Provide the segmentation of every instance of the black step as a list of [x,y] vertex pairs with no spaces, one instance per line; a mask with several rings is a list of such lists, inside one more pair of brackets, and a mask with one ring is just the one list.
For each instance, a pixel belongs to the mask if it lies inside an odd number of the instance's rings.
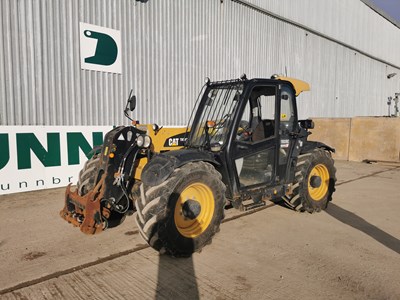
[[240,208],[241,211],[249,211],[249,210],[264,206],[266,205],[266,202],[262,200],[263,201],[256,202],[256,203],[242,204]]

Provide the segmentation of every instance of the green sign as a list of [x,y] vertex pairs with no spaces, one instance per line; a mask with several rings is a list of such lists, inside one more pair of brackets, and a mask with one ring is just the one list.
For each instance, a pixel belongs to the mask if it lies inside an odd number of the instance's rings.
[[81,64],[81,68],[90,70],[117,73],[122,74],[121,49],[121,32],[118,30],[108,28],[80,22],[80,44]]

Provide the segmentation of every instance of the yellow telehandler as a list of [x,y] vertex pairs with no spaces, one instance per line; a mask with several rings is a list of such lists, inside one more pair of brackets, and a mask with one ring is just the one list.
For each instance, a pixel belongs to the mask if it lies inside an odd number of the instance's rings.
[[[268,79],[262,78],[247,79],[245,75],[238,79],[212,82],[208,79],[198,98],[187,128],[161,128],[156,125],[145,125],[120,126],[107,133],[103,144],[86,164],[80,174],[76,190],[72,192],[71,185],[66,190],[64,208],[60,213],[63,218],[81,229],[83,233],[93,234],[118,225],[129,215],[136,213],[136,221],[141,235],[155,250],[175,256],[188,256],[210,243],[224,217],[224,209],[231,207],[243,210],[248,210],[264,205],[266,200],[281,201],[291,208],[298,211],[317,212],[326,208],[335,189],[336,171],[331,154],[334,149],[322,143],[306,140],[313,126],[312,120],[298,120],[296,98],[301,92],[309,90],[309,85],[300,80],[275,75]],[[129,97],[125,111],[126,115],[135,108],[136,100],[135,96]]]

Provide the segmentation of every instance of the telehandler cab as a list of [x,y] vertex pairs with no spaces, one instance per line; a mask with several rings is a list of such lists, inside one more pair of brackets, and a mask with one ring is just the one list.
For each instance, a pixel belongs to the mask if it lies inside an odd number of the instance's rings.
[[[85,233],[100,233],[104,228],[118,225],[126,215],[136,212],[136,221],[142,237],[157,251],[175,256],[188,256],[210,243],[224,217],[224,208],[231,207],[246,210],[265,205],[265,200],[282,201],[289,207],[298,211],[317,212],[326,208],[335,189],[336,171],[331,154],[335,150],[322,143],[306,140],[314,123],[310,120],[298,120],[296,98],[301,92],[309,90],[309,85],[303,81],[274,75],[271,79],[247,79],[244,74],[240,79],[214,82],[207,80],[196,103],[187,129],[165,129],[164,133],[155,125],[143,128],[139,126],[119,127],[109,132],[101,149],[88,161],[83,169],[75,192],[67,188],[64,208],[61,212],[62,217],[77,226]],[[180,142],[176,148],[169,147],[171,140]],[[135,99],[130,97],[128,103],[133,111]]]

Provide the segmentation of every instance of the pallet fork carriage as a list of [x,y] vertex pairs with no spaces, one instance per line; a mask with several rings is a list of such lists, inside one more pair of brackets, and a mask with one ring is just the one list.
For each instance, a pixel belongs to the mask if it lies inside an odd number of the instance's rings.
[[[310,89],[308,84],[300,80],[278,76],[267,79],[248,79],[244,75],[240,79],[214,82],[207,80],[196,103],[187,129],[160,128],[156,125],[117,127],[107,134],[103,145],[86,164],[80,174],[76,192],[67,187],[64,209],[60,212],[62,217],[86,233],[92,234],[120,224],[126,216],[136,213],[136,221],[142,237],[157,251],[175,256],[188,256],[210,243],[224,217],[224,210],[229,207],[246,210],[265,205],[265,200],[282,201],[289,207],[298,211],[317,212],[326,208],[335,189],[336,172],[331,154],[335,150],[322,143],[308,141],[309,129],[313,128],[312,120],[298,120],[296,97],[301,93]],[[129,97],[125,112],[135,109],[135,97]]]

